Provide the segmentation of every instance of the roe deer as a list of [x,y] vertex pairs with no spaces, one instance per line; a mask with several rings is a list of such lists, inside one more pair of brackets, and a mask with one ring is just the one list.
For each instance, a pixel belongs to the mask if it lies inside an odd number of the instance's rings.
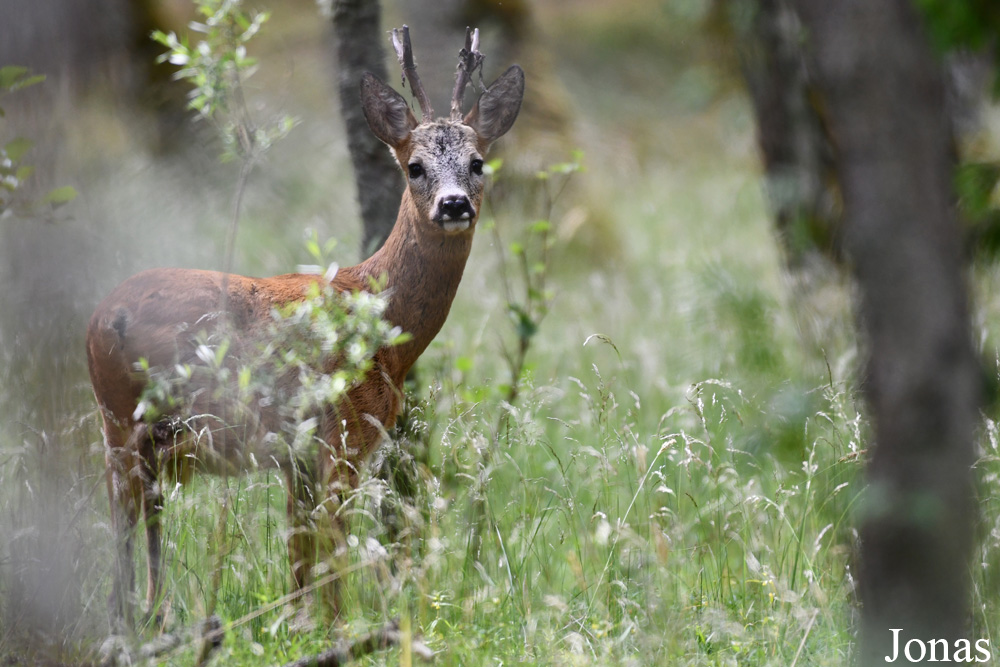
[[[314,461],[289,461],[278,452],[267,454],[288,478],[290,535],[288,545],[294,587],[305,587],[317,555],[332,557],[333,544],[319,544],[315,531],[303,528],[309,510],[329,501],[334,505],[357,483],[357,470],[379,444],[380,434],[395,423],[404,376],[444,324],[467,262],[483,196],[483,158],[491,144],[510,129],[518,114],[524,90],[524,72],[514,64],[484,91],[468,114],[462,117],[462,98],[473,69],[483,61],[477,49],[478,33],[467,33],[448,119],[435,119],[414,67],[406,26],[401,41],[393,30],[393,42],[423,114],[418,123],[404,97],[369,72],[359,84],[364,112],[373,133],[392,150],[407,180],[395,226],[382,248],[361,264],[339,270],[330,284],[338,293],[370,289],[373,280],[383,279],[388,299],[384,318],[411,335],[405,343],[378,349],[365,379],[349,388],[340,404],[328,407],[318,430],[325,444]],[[224,322],[233,337],[232,347],[259,345],[273,308],[304,299],[307,288],[324,278],[314,275],[290,274],[261,279],[201,270],[151,269],[127,279],[99,304],[89,323],[86,343],[91,381],[103,422],[106,458],[106,478],[117,550],[110,604],[113,619],[131,626],[134,612],[133,540],[141,508],[148,546],[146,600],[151,612],[161,588],[161,542],[159,520],[164,498],[158,480],[162,464],[180,456],[208,461],[214,456],[235,470],[244,467],[250,447],[264,444],[276,418],[262,408],[256,421],[243,427],[244,437],[209,422],[210,409],[194,400],[192,414],[172,415],[150,424],[135,413],[150,375],[141,368],[172,368],[196,357],[195,332],[218,331]],[[321,490],[321,497],[313,498],[303,491],[299,465]],[[343,539],[340,515],[330,510],[327,529]],[[198,428],[178,428],[178,417],[196,421]],[[337,613],[338,600],[329,603]]]

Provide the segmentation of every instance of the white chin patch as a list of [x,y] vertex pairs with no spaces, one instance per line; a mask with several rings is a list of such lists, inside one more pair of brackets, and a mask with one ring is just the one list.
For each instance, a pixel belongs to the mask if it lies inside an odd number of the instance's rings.
[[453,220],[443,221],[441,224],[443,230],[447,232],[456,232],[463,231],[469,228],[470,224],[470,220],[466,219],[462,219],[458,220]]

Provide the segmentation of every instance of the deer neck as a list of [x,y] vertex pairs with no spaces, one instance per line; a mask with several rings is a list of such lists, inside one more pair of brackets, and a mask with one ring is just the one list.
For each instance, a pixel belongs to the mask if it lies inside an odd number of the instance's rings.
[[385,277],[385,288],[389,299],[385,316],[387,320],[412,336],[409,341],[394,349],[402,367],[394,370],[403,376],[435,337],[445,322],[463,274],[471,248],[473,233],[448,234],[438,231],[429,221],[420,219],[420,214],[407,188],[404,192],[398,217],[391,233],[382,247],[367,260],[354,268],[360,281]]

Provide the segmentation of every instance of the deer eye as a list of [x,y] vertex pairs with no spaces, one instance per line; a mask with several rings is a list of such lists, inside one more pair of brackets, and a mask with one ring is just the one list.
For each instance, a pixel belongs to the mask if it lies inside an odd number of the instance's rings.
[[470,169],[474,175],[482,175],[484,165],[483,160],[479,159],[473,159],[470,165]]
[[425,174],[425,171],[422,165],[415,162],[408,165],[408,169],[409,177],[413,179],[419,178]]

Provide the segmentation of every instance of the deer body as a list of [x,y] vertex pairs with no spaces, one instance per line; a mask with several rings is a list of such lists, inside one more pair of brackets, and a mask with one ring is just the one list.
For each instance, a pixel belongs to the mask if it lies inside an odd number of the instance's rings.
[[[316,557],[334,549],[344,533],[334,512],[327,513],[332,526],[326,545],[312,530],[298,530],[318,506],[338,503],[341,495],[357,484],[357,471],[396,419],[404,376],[442,328],[464,272],[483,195],[482,160],[490,144],[511,128],[523,97],[524,73],[514,65],[491,86],[466,117],[435,121],[424,107],[424,121],[418,124],[402,96],[370,74],[361,82],[362,102],[372,131],[391,148],[408,177],[395,227],[382,248],[361,264],[339,270],[330,284],[339,292],[367,290],[374,280],[384,280],[388,303],[384,318],[411,335],[407,342],[376,351],[371,370],[322,421],[321,435],[326,445],[313,461],[288,461],[280,451],[269,451],[267,433],[276,431],[278,416],[265,408],[243,418],[238,429],[205,427],[211,435],[211,456],[207,456],[205,440],[180,433],[170,418],[150,424],[135,414],[148,377],[136,369],[141,359],[151,367],[170,368],[195,357],[195,333],[215,330],[225,321],[235,355],[259,346],[274,308],[303,299],[310,284],[325,279],[315,275],[292,274],[261,278],[186,269],[154,269],[137,274],[120,285],[97,307],[87,330],[87,349],[90,375],[104,425],[106,448],[106,480],[112,508],[112,525],[118,542],[111,610],[117,619],[132,622],[133,536],[142,510],[148,549],[146,602],[152,610],[160,589],[161,550],[158,520],[163,501],[158,480],[166,461],[186,457],[200,461],[211,473],[244,469],[251,453],[256,464],[281,466],[288,477],[290,530],[289,548],[294,586],[305,586]],[[206,398],[203,405],[196,400],[194,413],[211,415],[218,407]],[[316,499],[302,477],[325,491]],[[411,76],[416,93],[420,82]]]

